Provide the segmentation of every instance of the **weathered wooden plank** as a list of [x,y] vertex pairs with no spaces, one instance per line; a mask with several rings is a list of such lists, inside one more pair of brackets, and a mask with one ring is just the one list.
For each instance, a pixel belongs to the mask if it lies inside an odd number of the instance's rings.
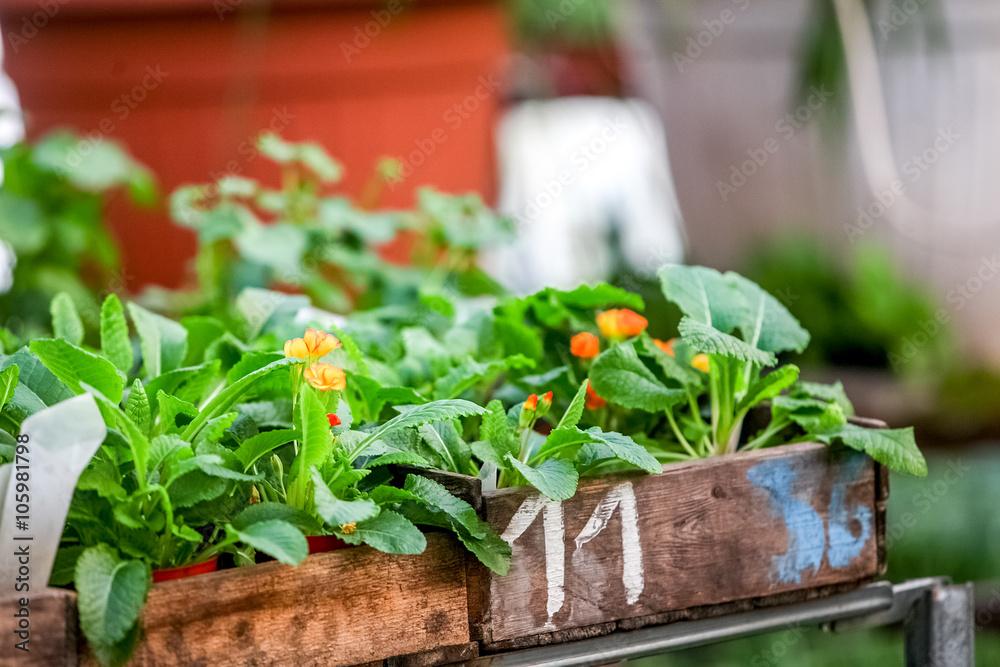
[[469,644],[464,550],[450,535],[429,533],[426,553],[416,556],[387,555],[365,546],[314,555],[295,568],[274,562],[240,568],[154,585],[143,613],[145,637],[130,664],[150,666],[191,665],[355,665],[442,647]]
[[483,493],[486,518],[512,545],[515,555],[507,578],[484,574],[481,568],[470,569],[473,577],[487,576],[488,585],[470,580],[470,610],[478,629],[475,633],[491,648],[521,637],[558,632],[735,601],[769,597],[781,593],[861,581],[878,573],[880,563],[876,471],[872,460],[860,454],[809,443],[666,466],[662,475],[623,474],[583,483],[574,498],[556,504],[522,488]]
[[[16,616],[23,609],[18,599],[8,599],[0,602],[0,628],[3,639],[0,643],[0,665],[13,667],[22,665],[63,667],[76,664],[78,625],[76,611],[76,593],[60,589],[44,589],[37,592],[28,592],[25,596],[28,601],[27,610],[28,636],[15,634],[26,630],[19,624],[23,616]],[[17,649],[14,645],[28,639],[26,646],[27,652]]]

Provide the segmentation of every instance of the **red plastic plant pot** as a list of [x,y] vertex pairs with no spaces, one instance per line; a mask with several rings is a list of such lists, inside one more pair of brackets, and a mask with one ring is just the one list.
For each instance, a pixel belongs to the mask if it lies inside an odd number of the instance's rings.
[[218,571],[218,555],[208,560],[200,563],[169,569],[153,571],[153,583],[159,583],[167,581],[186,578],[198,575]]
[[306,537],[309,549],[309,554],[322,553],[347,548],[351,545],[333,535],[314,535]]

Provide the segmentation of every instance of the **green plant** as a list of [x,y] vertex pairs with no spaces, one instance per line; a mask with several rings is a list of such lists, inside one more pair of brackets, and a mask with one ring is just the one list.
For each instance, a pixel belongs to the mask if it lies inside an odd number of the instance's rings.
[[[112,194],[126,188],[135,202],[147,204],[155,200],[155,187],[147,169],[133,160],[117,143],[107,140],[93,143],[68,132],[57,132],[48,135],[33,145],[18,144],[0,153],[4,170],[0,198],[0,238],[9,245],[15,256],[10,290],[0,296],[0,321],[20,337],[31,338],[49,329],[48,303],[58,292],[66,292],[86,323],[96,325],[100,308],[100,295],[114,290],[115,282],[121,283],[119,252],[116,243],[103,224],[103,205]],[[4,344],[7,350],[16,349],[15,336],[8,336]],[[79,150],[84,143],[90,148],[86,151]]]
[[[659,273],[664,295],[682,310],[678,340],[666,350],[644,334],[611,346],[594,360],[589,379],[598,395],[618,407],[664,415],[675,440],[664,446],[671,457],[693,458],[744,451],[787,442],[816,441],[858,449],[892,469],[925,476],[927,467],[914,441],[912,429],[877,430],[864,428],[847,421],[853,411],[841,387],[798,382],[798,367],[788,364],[763,375],[763,370],[777,364],[777,353],[803,350],[809,341],[809,335],[778,300],[754,283],[734,273],[722,274],[710,268],[666,265]],[[771,406],[771,423],[741,445],[742,424],[750,409],[769,401]],[[707,366],[697,363],[701,370],[691,368],[697,354],[707,355]]]
[[[498,293],[501,289],[475,265],[477,248],[511,236],[511,222],[494,214],[474,195],[452,196],[425,189],[419,192],[415,211],[374,211],[383,187],[394,180],[399,166],[389,160],[381,163],[357,206],[345,197],[325,193],[341,180],[342,167],[315,143],[289,143],[266,133],[257,141],[261,154],[277,164],[281,171],[281,188],[275,190],[247,178],[225,177],[213,184],[182,187],[171,196],[171,212],[177,223],[197,230],[200,246],[196,263],[199,291],[193,298],[205,312],[225,312],[232,299],[246,287],[281,287],[305,292],[316,305],[339,312],[411,300],[421,292],[435,293],[446,287],[465,294]],[[378,250],[405,232],[414,246],[406,257],[409,265],[399,266],[383,259]]]
[[[466,401],[437,401],[417,406],[401,404],[409,395],[397,395],[393,403],[402,414],[385,422],[352,423],[349,406],[337,401],[345,374],[321,359],[341,345],[335,338],[311,329],[304,340],[289,341],[284,353],[276,351],[274,335],[242,341],[213,318],[193,317],[178,323],[110,295],[102,304],[98,348],[85,346],[86,332],[70,300],[60,293],[52,304],[55,338],[40,338],[0,360],[2,457],[9,458],[11,444],[27,416],[78,394],[92,394],[108,428],[107,438],[79,478],[50,583],[77,587],[82,630],[99,659],[109,665],[126,661],[141,635],[140,616],[153,571],[202,562],[224,553],[233,555],[238,564],[253,564],[257,550],[294,565],[307,556],[306,535],[332,533],[353,544],[365,543],[390,553],[422,553],[426,542],[416,523],[449,529],[490,568],[506,573],[511,550],[466,504],[432,481],[411,474],[398,481],[389,464],[428,465],[392,445],[425,425],[483,411]],[[129,317],[136,333],[136,347],[130,336]],[[142,353],[137,364],[134,346]]]

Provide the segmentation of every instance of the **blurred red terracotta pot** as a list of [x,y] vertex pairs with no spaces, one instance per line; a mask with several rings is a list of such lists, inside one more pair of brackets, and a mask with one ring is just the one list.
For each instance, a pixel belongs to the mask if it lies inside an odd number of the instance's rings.
[[[270,4],[244,0],[52,0],[2,0],[0,11],[7,71],[19,88],[30,138],[58,126],[72,126],[96,140],[105,136],[124,141],[133,153],[157,173],[164,193],[183,183],[207,182],[226,173],[262,177],[276,184],[277,173],[259,159],[251,138],[270,129],[290,140],[317,140],[346,165],[345,190],[357,194],[382,155],[402,158],[407,179],[385,195],[384,205],[409,206],[415,186],[429,184],[447,191],[479,191],[490,201],[494,190],[492,130],[501,95],[498,72],[506,47],[502,6],[483,0],[391,0],[387,2],[335,0],[274,0]],[[137,213],[118,202],[111,209],[111,222],[124,247],[126,283],[132,288],[149,283],[178,286],[195,247],[193,235],[172,225],[163,210]]]

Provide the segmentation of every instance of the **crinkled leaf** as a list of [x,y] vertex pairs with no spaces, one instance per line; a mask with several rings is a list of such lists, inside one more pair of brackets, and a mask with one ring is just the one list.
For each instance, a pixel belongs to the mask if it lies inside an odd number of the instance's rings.
[[835,402],[841,407],[847,417],[853,417],[855,413],[852,403],[847,396],[842,383],[838,381],[832,384],[826,384],[803,381],[797,381],[790,390],[790,395],[794,397],[812,397]]
[[600,428],[595,426],[585,432],[595,440],[603,444],[614,453],[615,457],[628,462],[647,472],[655,474],[662,472],[662,466],[646,449],[632,440],[629,436],[614,432],[603,432]]
[[590,381],[594,390],[607,401],[631,409],[640,409],[649,412],[659,412],[688,399],[684,390],[667,388],[642,362],[630,344],[618,344],[602,353],[595,359],[590,372]]
[[483,538],[475,538],[464,535],[460,532],[456,533],[457,537],[478,560],[491,570],[501,576],[505,576],[509,571],[512,553],[511,545],[502,539],[494,531],[488,531]]
[[513,456],[508,455],[508,462],[535,488],[550,499],[557,501],[565,500],[572,497],[576,492],[578,481],[578,473],[571,462],[561,459],[548,459],[536,468],[523,463]]
[[253,523],[236,531],[241,542],[273,557],[280,562],[291,565],[299,565],[308,555],[308,543],[298,528],[285,521],[273,519]]
[[74,577],[78,598],[80,626],[88,640],[94,643],[107,646],[122,640],[137,621],[149,588],[150,574],[147,566],[142,562],[131,560],[121,560],[110,546],[102,544],[89,548],[80,555],[77,561]]
[[768,352],[776,353],[792,350],[800,352],[806,348],[810,339],[809,333],[801,326],[796,318],[778,300],[755,283],[735,273],[730,273],[726,276],[733,283],[743,296],[747,307],[744,320],[739,324],[743,338],[748,344]]
[[467,474],[471,457],[471,449],[460,437],[453,422],[447,419],[430,424],[419,426],[418,431],[424,442],[436,453],[443,463],[445,470],[461,474]]
[[417,453],[404,451],[397,451],[384,454],[366,463],[366,467],[371,468],[388,465],[410,465],[425,468],[432,468],[431,463]]
[[762,377],[757,378],[749,387],[746,394],[740,401],[736,408],[737,413],[747,410],[766,400],[773,399],[779,395],[782,391],[792,385],[798,377],[799,371],[798,366],[787,364]]
[[109,295],[104,301],[101,308],[100,328],[101,352],[117,369],[125,373],[129,372],[133,364],[133,349],[130,341],[128,324],[121,301],[116,295]]
[[[669,264],[662,267],[658,273],[663,293],[666,298],[677,305],[685,316],[707,327],[713,328],[722,333],[729,333],[748,320],[745,300],[730,280],[718,271],[707,267]],[[710,350],[697,348],[706,353]]]
[[580,386],[575,395],[556,428],[559,429],[575,427],[579,422],[582,417],[585,408],[587,383],[585,380]]
[[54,334],[57,339],[61,339],[77,347],[83,343],[84,335],[84,326],[74,303],[69,294],[65,292],[60,292],[53,299],[50,305],[50,309]]
[[282,446],[298,438],[299,433],[291,428],[261,432],[257,435],[243,441],[234,453],[237,458],[243,466],[245,471],[249,470],[261,457]]
[[134,381],[125,404],[125,413],[130,420],[142,431],[148,431],[150,424],[151,414],[151,410],[147,394],[140,379],[136,378]]
[[684,341],[693,348],[705,353],[719,355],[757,364],[763,366],[770,366],[777,363],[777,359],[773,353],[759,349],[730,334],[724,333],[710,326],[697,321],[689,317],[683,317],[678,327]]
[[132,302],[127,307],[134,323],[139,337],[145,370],[147,377],[151,379],[181,366],[186,356],[187,344],[187,330],[178,323],[149,311]]
[[283,521],[297,528],[307,535],[313,535],[320,534],[322,527],[319,521],[311,515],[303,511],[283,503],[273,502],[262,502],[248,507],[238,514],[231,524],[238,530],[242,530],[256,523],[276,520]]
[[869,429],[847,423],[837,429],[815,434],[818,440],[829,444],[838,441],[853,449],[864,452],[876,461],[895,471],[922,477],[927,475],[926,462],[915,441],[913,428],[897,429]]
[[0,372],[0,408],[3,408],[13,398],[18,385],[19,369],[17,366],[10,366]]
[[337,498],[328,487],[317,469],[313,468],[310,473],[314,488],[314,496],[316,513],[333,527],[354,522],[361,522],[379,515],[379,506],[371,500],[363,499],[348,501]]
[[60,339],[38,339],[31,342],[30,349],[56,377],[78,394],[86,392],[80,383],[85,383],[98,391],[114,403],[118,403],[123,399],[125,378],[107,359],[85,350]]
[[410,521],[396,512],[383,508],[377,517],[358,523],[354,531],[350,535],[340,534],[341,539],[352,544],[364,543],[376,549],[386,553],[399,554],[421,554],[426,547],[426,539],[421,531]]
[[471,402],[459,399],[445,399],[411,407],[385,423],[358,445],[355,454],[359,455],[369,445],[392,432],[415,427],[434,422],[466,416],[483,414],[486,410]]
[[149,452],[149,457],[147,463],[147,468],[150,473],[158,469],[166,462],[179,452],[190,449],[190,445],[176,435],[161,435],[152,440]]
[[451,494],[443,485],[424,477],[410,474],[406,478],[403,489],[417,496],[429,505],[441,510],[454,522],[463,528],[472,536],[476,538],[483,538],[489,530],[488,526],[481,521],[472,506],[465,501]]

